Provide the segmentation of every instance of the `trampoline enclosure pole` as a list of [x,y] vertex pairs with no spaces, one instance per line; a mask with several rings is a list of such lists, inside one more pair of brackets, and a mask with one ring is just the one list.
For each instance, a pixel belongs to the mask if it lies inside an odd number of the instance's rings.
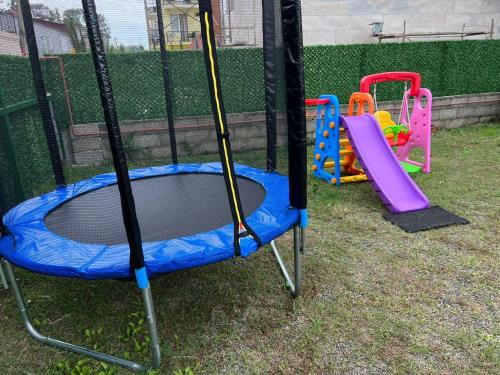
[[230,140],[230,133],[228,128],[220,78],[212,12],[212,4],[211,0],[199,0],[200,20],[204,56],[212,110],[213,115],[216,128],[219,152],[224,176],[230,209],[233,219],[234,247],[235,255],[240,256],[240,247],[239,242],[241,237],[251,236],[259,247],[263,246],[261,240],[247,223],[242,207],[232,154]]
[[267,144],[267,152],[266,169],[270,172],[276,170],[277,127],[276,129],[277,109],[277,85],[276,26],[276,0],[262,0],[263,44],[264,71],[265,85],[266,124]]
[[147,276],[144,267],[144,258],[143,254],[141,234],[137,217],[134,199],[131,188],[126,157],[122,141],[109,73],[105,51],[98,20],[96,8],[94,0],[82,0],[85,20],[87,28],[89,41],[92,53],[104,116],[115,170],[117,178],[117,184],[119,189],[123,219],[128,241],[130,248],[130,257],[131,269],[135,270],[137,274],[137,280],[140,287],[146,287]]
[[[300,210],[305,210],[307,206],[307,138],[305,112],[305,98],[303,56],[303,49],[300,0],[281,0],[282,26],[285,69],[286,101],[286,107],[288,130],[288,147],[289,169],[290,199],[291,205]],[[306,215],[306,211],[301,211],[302,216]],[[306,218],[300,221],[307,222]]]
[[162,69],[166,107],[167,120],[170,140],[172,164],[178,164],[178,160],[176,138],[173,114],[173,103],[170,76],[166,46],[163,18],[162,5],[162,0],[156,0],[159,38],[160,50],[162,66]]
[[47,143],[52,167],[56,183],[59,187],[66,184],[61,157],[56,136],[54,123],[52,118],[41,68],[38,49],[29,0],[20,0],[20,3],[25,30],[34,86],[37,98],[43,126],[43,128]]

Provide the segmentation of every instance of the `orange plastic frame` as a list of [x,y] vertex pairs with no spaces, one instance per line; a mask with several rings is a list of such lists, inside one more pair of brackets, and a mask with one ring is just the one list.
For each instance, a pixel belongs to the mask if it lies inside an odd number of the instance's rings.
[[349,102],[348,112],[348,116],[354,116],[354,110],[357,103],[357,107],[356,114],[357,116],[361,115],[365,113],[365,106],[368,105],[368,113],[373,114],[374,112],[374,102],[372,97],[369,93],[361,92],[356,92],[351,95]]
[[[368,93],[356,92],[351,95],[349,102],[348,112],[348,116],[358,116],[364,114],[366,108],[370,114],[374,114],[374,102],[372,96]],[[344,172],[350,175],[359,175],[364,174],[362,170],[355,167],[356,156],[354,154],[352,146],[350,144],[345,146],[346,151],[347,150],[351,152],[344,157],[345,166],[344,164]],[[354,114],[356,105],[357,103],[356,114]]]

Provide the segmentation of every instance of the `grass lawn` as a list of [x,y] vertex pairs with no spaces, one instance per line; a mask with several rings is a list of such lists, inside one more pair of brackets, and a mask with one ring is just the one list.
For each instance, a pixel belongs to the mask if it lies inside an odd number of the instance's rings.
[[[500,124],[439,131],[433,138],[432,174],[416,176],[416,180],[431,201],[470,220],[471,224],[409,235],[381,219],[385,209],[368,183],[351,184],[336,188],[314,179],[309,180],[310,227],[308,233],[308,252],[303,264],[303,294],[296,300],[290,299],[268,247],[246,260],[240,259],[167,275],[152,282],[163,357],[160,374],[409,374],[498,374],[500,366],[500,293],[499,270],[500,230]],[[134,283],[114,281],[87,282],[47,277],[17,270],[35,322],[43,333],[132,358],[145,358],[140,295]],[[98,364],[92,361],[78,364],[80,357],[38,344],[24,331],[10,292],[0,288],[0,374],[41,374],[82,373],[97,374]],[[69,179],[76,180],[89,173],[89,168],[68,168]],[[277,242],[282,249],[291,247],[290,235]],[[128,374],[123,369],[108,368],[103,374]],[[250,154],[239,154],[237,160],[255,159]],[[77,366],[88,368],[78,373]]]

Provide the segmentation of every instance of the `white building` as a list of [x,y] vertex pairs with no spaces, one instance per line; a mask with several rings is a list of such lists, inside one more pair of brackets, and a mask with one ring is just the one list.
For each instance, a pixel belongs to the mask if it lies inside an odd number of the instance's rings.
[[21,56],[22,54],[20,42],[19,37],[19,28],[16,17],[9,11],[0,11],[0,54],[4,54]]
[[[40,56],[55,54],[63,54],[70,53],[73,48],[72,43],[65,25],[63,24],[35,18],[33,22],[38,47]],[[17,18],[17,13],[14,11],[0,11],[0,54],[23,55],[21,48],[19,29],[19,24]],[[28,52],[24,50],[24,55]]]
[[[372,35],[372,23],[382,23],[382,34],[425,33],[448,32],[456,33],[491,30],[492,19],[494,20],[493,37],[500,38],[500,0],[302,0],[304,45],[334,44],[378,43],[378,39]],[[221,0],[222,26],[225,45],[250,45],[262,46],[262,0]],[[461,39],[460,35],[445,37],[441,36],[415,37],[408,40],[428,40]],[[480,35],[473,38],[490,38],[490,35]],[[401,41],[401,38],[391,40]]]
[[[326,44],[337,44],[370,43],[378,42],[378,39],[371,36],[372,30],[371,22],[383,22],[382,34],[421,33],[476,31],[490,31],[492,19],[494,20],[494,37],[498,39],[500,32],[500,0],[329,0],[302,0],[303,25],[304,41],[305,45]],[[446,38],[434,36],[413,38],[409,40],[427,40],[460,39],[460,36]],[[489,38],[489,36],[482,35],[475,38]],[[406,20],[406,30],[402,27]]]
[[57,23],[40,19],[34,19],[33,22],[39,51],[40,55],[63,54],[70,53],[73,47],[67,30],[64,24]]

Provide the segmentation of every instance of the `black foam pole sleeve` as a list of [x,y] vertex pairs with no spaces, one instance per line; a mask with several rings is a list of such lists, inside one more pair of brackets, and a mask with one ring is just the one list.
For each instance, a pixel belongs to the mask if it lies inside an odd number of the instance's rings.
[[82,0],[85,20],[87,26],[88,36],[93,58],[103,111],[115,170],[117,177],[117,183],[119,190],[124,224],[130,249],[130,254],[131,268],[136,270],[144,267],[144,260],[140,228],[137,218],[135,204],[128,172],[127,162],[120,131],[106,57],[105,50],[98,21],[98,17],[94,0]]
[[277,117],[277,81],[276,20],[276,0],[262,0],[263,28],[263,46],[264,68],[265,95],[266,117],[267,151],[266,167],[267,171],[276,171],[277,164],[276,160],[277,138],[277,127],[276,123]]
[[20,0],[21,9],[25,31],[34,85],[41,117],[44,132],[49,151],[51,164],[57,186],[62,186],[66,184],[61,157],[58,146],[55,130],[55,125],[53,121],[48,100],[40,62],[38,49],[29,0]]
[[288,150],[289,168],[290,202],[295,208],[302,209],[307,208],[307,137],[305,111],[305,98],[302,31],[301,18],[301,0],[281,0],[282,26],[285,69],[286,101],[286,106],[288,129]]
[[262,246],[262,242],[256,234],[248,225],[245,218],[241,203],[230,143],[230,134],[228,129],[220,78],[216,45],[212,14],[212,7],[211,0],[199,0],[200,20],[205,63],[206,67],[212,110],[216,127],[219,150],[229,203],[234,223],[234,246],[236,256],[240,255],[239,240],[244,232],[251,235],[259,247]]
[[160,49],[164,87],[167,119],[171,151],[172,164],[178,164],[178,159],[176,138],[173,113],[173,93],[171,87],[170,72],[167,53],[162,9],[162,0],[156,0],[159,38]]

